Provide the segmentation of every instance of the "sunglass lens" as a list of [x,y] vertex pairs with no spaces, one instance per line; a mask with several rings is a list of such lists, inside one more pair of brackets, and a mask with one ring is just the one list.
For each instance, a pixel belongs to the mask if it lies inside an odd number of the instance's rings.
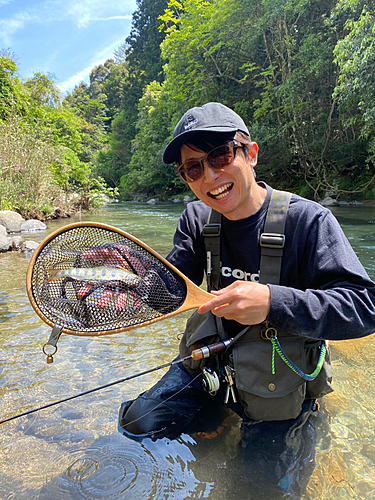
[[199,160],[189,160],[179,167],[178,172],[183,181],[188,182],[193,182],[199,179],[202,175],[204,170],[203,162],[204,158],[207,161],[211,168],[220,169],[228,165],[233,161],[234,157],[233,147],[230,145],[223,145],[212,150],[206,157]]
[[225,145],[216,148],[210,152],[207,158],[208,163],[214,168],[219,169],[225,166],[230,164],[233,159],[233,149],[229,146]]
[[201,177],[203,171],[203,167],[201,163],[195,162],[187,162],[185,165],[184,173],[186,178],[186,180],[193,182]]

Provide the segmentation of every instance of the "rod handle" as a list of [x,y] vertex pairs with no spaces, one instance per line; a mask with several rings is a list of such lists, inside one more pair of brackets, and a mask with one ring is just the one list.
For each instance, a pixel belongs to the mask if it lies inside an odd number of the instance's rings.
[[191,354],[192,359],[196,361],[205,358],[207,358],[222,351],[231,343],[231,339],[229,339],[224,341],[208,345],[198,349],[195,349]]

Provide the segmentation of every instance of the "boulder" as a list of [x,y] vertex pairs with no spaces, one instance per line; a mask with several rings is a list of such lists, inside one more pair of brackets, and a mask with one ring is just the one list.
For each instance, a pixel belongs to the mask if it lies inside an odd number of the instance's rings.
[[8,234],[8,239],[12,249],[19,249],[21,245],[22,245],[24,240],[23,240],[22,236],[18,235],[13,235],[9,236]]
[[175,198],[177,199],[173,199],[173,203],[182,203],[182,200]]
[[38,247],[39,243],[31,240],[30,241],[26,241],[21,244],[20,249],[21,251],[28,252],[34,252],[34,250]]
[[337,206],[338,204],[337,200],[336,200],[331,197],[326,197],[321,201],[321,205],[325,207],[328,207]]
[[188,203],[192,201],[194,201],[195,197],[192,197],[188,195],[186,195],[183,200],[185,202],[183,203]]
[[6,228],[2,225],[0,225],[0,252],[4,252],[8,251],[11,247],[11,243],[8,238]]
[[21,232],[21,225],[24,220],[21,215],[15,212],[8,210],[3,210],[5,211],[0,211],[0,224],[4,226],[6,229],[8,233],[17,233]]
[[155,199],[151,199],[147,201],[147,204],[154,205],[156,204],[156,200]]
[[38,220],[34,219],[32,219],[22,222],[21,227],[21,231],[24,232],[29,232],[42,231],[47,229],[47,226],[42,222]]

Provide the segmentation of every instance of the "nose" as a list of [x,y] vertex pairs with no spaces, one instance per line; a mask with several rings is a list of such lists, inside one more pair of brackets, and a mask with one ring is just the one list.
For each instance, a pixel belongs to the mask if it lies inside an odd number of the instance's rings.
[[211,168],[208,164],[206,160],[204,160],[203,163],[204,167],[203,174],[203,178],[204,182],[209,183],[214,182],[220,174],[221,172],[221,168],[220,170]]

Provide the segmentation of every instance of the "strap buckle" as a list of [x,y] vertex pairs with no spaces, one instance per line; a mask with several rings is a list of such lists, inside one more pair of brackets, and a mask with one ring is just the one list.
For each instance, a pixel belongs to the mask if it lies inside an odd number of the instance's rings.
[[206,236],[211,237],[220,236],[221,228],[221,224],[219,223],[208,223],[204,225],[202,231],[203,235]]
[[285,236],[284,234],[272,233],[262,233],[260,237],[260,246],[262,247],[271,248],[275,248],[280,249],[284,248],[285,242]]

